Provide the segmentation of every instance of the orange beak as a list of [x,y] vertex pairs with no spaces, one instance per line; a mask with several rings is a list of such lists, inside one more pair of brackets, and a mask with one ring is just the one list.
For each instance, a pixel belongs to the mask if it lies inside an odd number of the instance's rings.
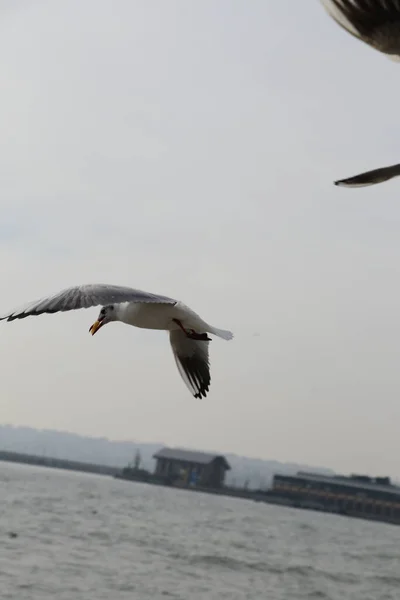
[[96,320],[91,326],[89,330],[89,331],[92,335],[92,336],[103,326],[104,322],[102,321]]

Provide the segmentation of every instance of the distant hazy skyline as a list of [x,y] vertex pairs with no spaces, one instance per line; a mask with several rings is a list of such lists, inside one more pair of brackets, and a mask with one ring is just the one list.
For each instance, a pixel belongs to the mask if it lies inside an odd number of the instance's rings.
[[191,4],[183,0],[39,1],[10,0],[0,6],[0,82],[1,274],[3,279],[0,313],[73,284],[89,282],[124,284],[182,299],[208,321],[235,334],[232,343],[216,339],[210,345],[212,380],[210,395],[203,401],[192,398],[177,372],[166,334],[111,324],[93,338],[87,332],[99,309],[0,324],[1,398],[0,422],[56,429],[109,438],[149,441],[329,467],[342,472],[358,471],[399,476],[400,354],[400,180],[356,191],[334,188],[333,180],[400,160],[400,132],[397,124],[400,66],[345,33],[329,18],[319,2],[211,0]]

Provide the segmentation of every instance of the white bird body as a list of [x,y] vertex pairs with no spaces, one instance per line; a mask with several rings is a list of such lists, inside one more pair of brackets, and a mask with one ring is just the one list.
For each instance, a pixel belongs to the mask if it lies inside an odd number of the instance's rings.
[[170,330],[180,329],[175,320],[179,320],[186,329],[192,329],[196,331],[201,331],[213,333],[213,328],[201,319],[197,314],[179,300],[176,304],[172,305],[137,303],[130,303],[128,302],[117,305],[117,313],[118,319],[122,322],[139,328],[172,331]]
[[207,332],[229,341],[234,335],[229,331],[216,328],[208,324],[196,313],[182,302],[166,297],[130,288],[105,284],[90,284],[68,288],[54,295],[29,304],[25,307],[2,316],[0,320],[11,321],[41,314],[61,312],[101,305],[101,309],[97,319],[89,329],[93,335],[108,322],[117,321],[140,328],[169,331],[172,351],[180,374],[186,385],[193,395],[198,398],[206,397],[211,381],[208,351],[210,339]]

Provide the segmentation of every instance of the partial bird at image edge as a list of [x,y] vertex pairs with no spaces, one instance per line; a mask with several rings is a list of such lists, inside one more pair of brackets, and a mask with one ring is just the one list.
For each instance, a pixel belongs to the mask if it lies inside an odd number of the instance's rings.
[[319,0],[332,19],[343,29],[356,38],[395,61],[400,61],[400,3],[396,0],[376,0],[369,2],[362,0]]
[[396,164],[389,166],[367,171],[357,175],[350,177],[334,181],[334,185],[341,187],[356,188],[374,185],[388,181],[396,177],[400,176],[400,164]]

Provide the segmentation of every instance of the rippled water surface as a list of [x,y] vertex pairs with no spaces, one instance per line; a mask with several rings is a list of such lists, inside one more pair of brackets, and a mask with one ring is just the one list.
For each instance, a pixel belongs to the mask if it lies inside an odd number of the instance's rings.
[[203,600],[222,599],[299,600],[303,599],[400,600],[400,527],[266,505],[257,503],[119,481],[112,478],[0,463],[0,600],[147,600],[168,599]]

